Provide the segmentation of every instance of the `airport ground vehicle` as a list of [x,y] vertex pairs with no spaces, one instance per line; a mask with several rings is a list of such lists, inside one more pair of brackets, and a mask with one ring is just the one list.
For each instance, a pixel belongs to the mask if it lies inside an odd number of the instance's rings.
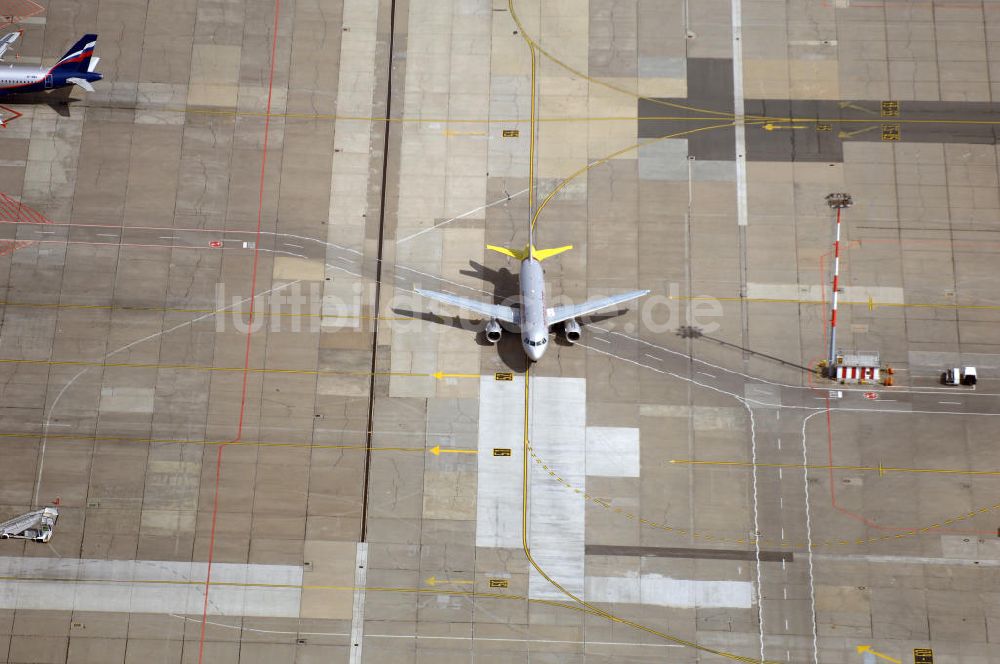
[[45,507],[15,517],[0,524],[0,539],[24,539],[44,543],[49,542],[53,534],[53,530],[59,515],[56,507]]
[[959,385],[974,386],[977,382],[977,372],[975,367],[966,367],[962,368],[954,367],[946,371],[943,376],[943,382],[948,385]]

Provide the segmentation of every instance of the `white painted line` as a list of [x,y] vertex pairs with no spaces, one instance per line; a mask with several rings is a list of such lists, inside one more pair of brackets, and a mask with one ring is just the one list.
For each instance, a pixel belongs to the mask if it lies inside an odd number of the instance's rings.
[[702,372],[700,371],[696,373],[698,373],[714,379],[714,378],[718,378],[714,375],[706,372]]
[[953,401],[941,401],[938,403],[942,404],[957,405],[961,405],[961,402]]
[[734,89],[735,157],[737,181],[737,221],[739,226],[746,226],[748,221],[748,209],[746,163],[745,107],[743,83],[742,23],[742,9],[741,0],[731,0],[733,66]]
[[120,237],[116,234],[97,234],[98,237],[110,237],[115,238]]
[[663,360],[660,358],[656,356],[647,353],[643,356],[648,357],[654,360],[662,362]]
[[902,564],[985,567],[1000,567],[1000,560],[994,559],[941,558],[869,554],[813,554],[814,559],[821,560],[849,562],[861,562],[897,565]]
[[361,664],[364,633],[363,633],[367,576],[368,558],[367,543],[362,542],[357,544],[355,575],[351,630],[351,637],[350,664]]
[[161,236],[157,239],[166,240],[175,240],[180,239],[176,236]]
[[596,337],[593,340],[605,343],[610,344],[610,340],[602,338]]
[[508,201],[513,198],[527,193],[528,189],[526,188],[514,194],[476,208],[434,225],[398,240],[396,244],[401,244],[440,227],[478,212]]
[[536,643],[582,645],[621,646],[635,647],[633,646],[664,648],[678,648],[685,647],[677,644],[661,643],[602,642],[598,641],[583,641],[524,638],[519,639],[511,638],[468,636],[444,636],[414,635],[370,634],[368,638],[412,639],[423,640],[427,639],[448,640],[470,640],[488,642]]
[[304,249],[304,246],[296,244],[288,243],[287,242],[283,245],[290,247],[301,249]]

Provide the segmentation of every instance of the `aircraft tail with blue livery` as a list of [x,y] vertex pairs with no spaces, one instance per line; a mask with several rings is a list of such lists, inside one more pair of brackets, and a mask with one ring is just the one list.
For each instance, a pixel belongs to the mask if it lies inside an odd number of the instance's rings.
[[97,41],[97,34],[86,34],[79,40],[50,69],[8,65],[4,67],[0,66],[0,95],[39,92],[75,85],[89,92],[94,92],[93,83],[102,79],[102,75],[95,70],[101,59],[93,56]]

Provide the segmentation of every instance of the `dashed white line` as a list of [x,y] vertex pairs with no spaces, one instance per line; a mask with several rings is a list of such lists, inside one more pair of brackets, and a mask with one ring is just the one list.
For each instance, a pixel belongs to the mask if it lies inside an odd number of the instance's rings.
[[663,359],[653,355],[647,353],[643,355],[659,362],[663,362]]
[[110,237],[115,238],[120,237],[116,234],[95,234],[99,237]]
[[698,371],[699,374],[707,376],[714,379],[718,377],[714,375],[706,372]]
[[304,247],[304,246],[296,244],[288,243],[287,242],[283,244],[286,246],[301,249],[305,248]]
[[957,405],[961,405],[961,402],[951,401],[939,401],[940,404]]
[[594,340],[597,341],[604,343],[610,344],[610,340],[598,337],[594,337]]

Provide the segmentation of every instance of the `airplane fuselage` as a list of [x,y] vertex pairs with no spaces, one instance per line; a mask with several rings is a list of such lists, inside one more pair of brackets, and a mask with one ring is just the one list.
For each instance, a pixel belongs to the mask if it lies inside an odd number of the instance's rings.
[[539,360],[545,352],[549,339],[549,328],[545,318],[545,293],[544,272],[539,260],[529,257],[522,260],[519,278],[521,301],[521,314],[520,329],[522,346],[527,357],[534,361]]
[[102,79],[102,74],[95,72],[61,72],[43,68],[8,65],[0,65],[0,96],[23,93],[41,92],[73,85],[68,79],[73,78],[82,79],[92,83]]

